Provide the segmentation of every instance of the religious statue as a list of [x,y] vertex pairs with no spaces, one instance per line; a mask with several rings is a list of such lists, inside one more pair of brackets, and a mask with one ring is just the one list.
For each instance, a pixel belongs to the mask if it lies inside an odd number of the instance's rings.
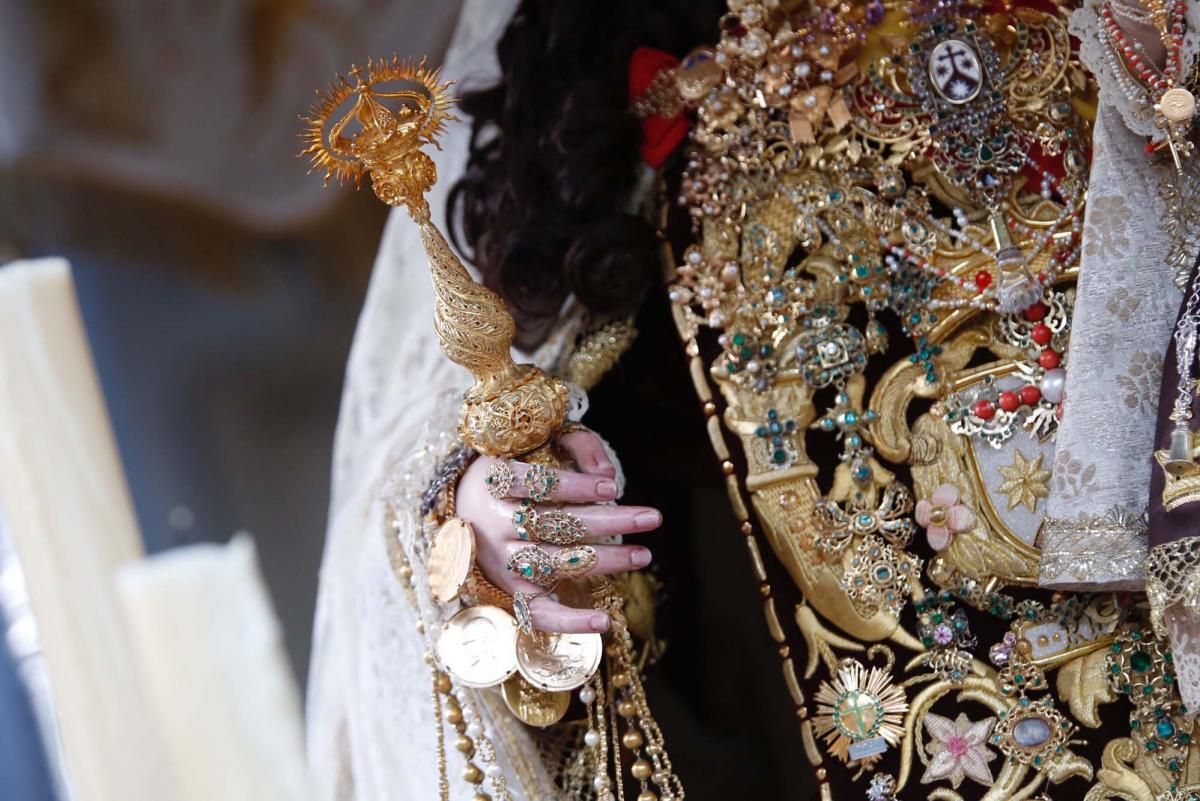
[[[1193,425],[1200,312],[1194,128],[1200,5],[1182,0],[1086,0],[1080,8],[1040,2],[828,0],[551,4],[524,1],[505,28],[506,6],[466,17],[446,68],[465,79],[489,73],[498,83],[462,96],[471,131],[452,125],[448,83],[421,62],[375,61],[337,81],[308,119],[306,152],[327,176],[369,182],[381,200],[410,212],[390,228],[348,376],[310,700],[311,753],[328,798],[654,799],[773,797],[1019,801],[1023,799],[1200,800],[1200,761],[1192,710],[1200,707],[1200,448]],[[445,208],[453,248],[433,220]],[[412,266],[418,240],[430,270]],[[455,180],[447,200],[437,168]],[[422,148],[446,143],[436,162]]]

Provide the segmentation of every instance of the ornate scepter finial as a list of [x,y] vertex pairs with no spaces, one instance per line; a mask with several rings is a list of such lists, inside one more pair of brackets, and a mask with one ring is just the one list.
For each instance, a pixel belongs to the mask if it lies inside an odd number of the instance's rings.
[[446,121],[457,119],[449,112],[453,102],[437,71],[424,63],[395,58],[352,68],[350,81],[340,75],[311,110],[303,137],[309,145],[302,151],[328,179],[360,183],[366,174],[376,195],[388,205],[406,207],[420,229],[435,289],[435,330],[444,353],[473,374],[477,382],[467,393],[458,426],[465,444],[490,456],[511,457],[529,453],[549,443],[566,419],[568,392],[565,384],[532,365],[517,365],[509,353],[516,327],[500,296],[475,282],[432,221],[425,195],[436,181],[436,165],[421,147],[437,146]]

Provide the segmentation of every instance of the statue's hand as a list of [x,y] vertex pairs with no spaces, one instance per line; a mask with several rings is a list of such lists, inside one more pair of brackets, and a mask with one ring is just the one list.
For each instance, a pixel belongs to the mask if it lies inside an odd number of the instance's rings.
[[[552,502],[537,505],[542,513],[560,508],[578,517],[589,533],[584,542],[592,543],[598,538],[652,531],[661,525],[661,512],[650,507],[611,505],[617,494],[616,471],[597,435],[583,429],[564,436],[559,442],[582,472],[560,470]],[[486,477],[495,459],[480,456],[470,467],[459,482],[456,499],[456,515],[472,524],[476,534],[476,563],[488,580],[507,592],[539,593],[541,589],[506,569],[510,555],[530,543],[518,538],[512,516],[521,499],[529,496],[522,480],[529,465],[518,461],[509,462],[514,478],[508,497],[499,501],[489,493]],[[560,604],[551,596],[540,597],[529,603],[533,626],[551,632],[604,632],[610,621],[606,613],[593,609],[575,609]],[[610,574],[640,569],[651,562],[650,550],[642,546],[594,544],[599,558],[592,574]],[[537,544],[548,552],[558,549],[555,545]]]

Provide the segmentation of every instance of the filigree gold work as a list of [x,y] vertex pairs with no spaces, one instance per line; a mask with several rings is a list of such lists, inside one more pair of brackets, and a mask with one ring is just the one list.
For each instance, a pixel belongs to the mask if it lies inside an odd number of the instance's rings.
[[[460,434],[466,444],[485,454],[498,457],[520,456],[548,445],[567,417],[568,391],[565,384],[531,365],[516,365],[510,351],[516,327],[500,296],[475,282],[431,220],[424,196],[437,178],[433,162],[420,148],[436,144],[450,113],[449,84],[440,82],[437,70],[396,58],[352,70],[353,84],[340,77],[312,110],[304,136],[309,146],[303,151],[328,178],[359,181],[368,174],[377,195],[387,204],[406,207],[418,225],[430,265],[435,293],[435,329],[440,345],[450,359],[468,369],[476,380],[467,393],[460,421]],[[380,87],[397,84],[405,87],[388,91]]]

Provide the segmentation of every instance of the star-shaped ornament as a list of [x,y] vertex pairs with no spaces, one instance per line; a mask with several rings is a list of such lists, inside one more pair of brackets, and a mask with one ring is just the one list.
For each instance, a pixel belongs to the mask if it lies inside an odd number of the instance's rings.
[[1049,496],[1048,482],[1052,474],[1050,470],[1043,468],[1043,454],[1039,453],[1032,459],[1025,457],[1019,449],[1014,449],[1014,462],[1008,467],[999,467],[999,471],[1004,480],[998,489],[1008,496],[1008,509],[1011,510],[1022,504],[1028,507],[1031,512],[1036,512],[1038,500]]

